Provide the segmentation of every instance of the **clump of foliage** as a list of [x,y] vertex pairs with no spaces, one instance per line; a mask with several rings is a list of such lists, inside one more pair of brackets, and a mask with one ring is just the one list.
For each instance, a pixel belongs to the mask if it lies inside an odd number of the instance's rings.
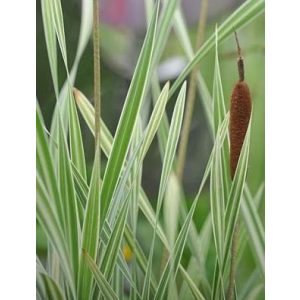
[[[202,45],[197,52],[193,53],[177,0],[157,2],[154,8],[147,0],[151,18],[140,54],[125,101],[115,135],[112,135],[99,114],[80,90],[73,87],[79,63],[92,31],[92,1],[83,1],[81,27],[76,57],[70,70],[66,44],[62,9],[60,0],[41,0],[45,37],[55,93],[57,101],[50,130],[46,129],[38,103],[36,115],[37,163],[36,179],[37,195],[37,220],[47,238],[47,256],[44,262],[37,256],[37,299],[224,299],[229,279],[230,251],[233,234],[240,212],[241,218],[240,239],[237,259],[240,260],[246,247],[243,237],[248,236],[247,245],[252,251],[256,261],[252,274],[241,290],[236,290],[236,299],[242,299],[259,294],[263,286],[264,269],[264,237],[263,226],[256,206],[261,196],[261,188],[254,198],[250,192],[246,180],[249,153],[251,121],[247,131],[233,181],[230,177],[228,137],[229,114],[226,110],[219,65],[218,44],[264,12],[264,0],[248,0],[229,16]],[[215,51],[213,96],[211,96],[200,73],[196,81],[214,142],[198,192],[189,209],[186,203],[183,188],[176,175],[176,152],[184,116],[187,85],[185,79],[210,50]],[[155,70],[173,25],[190,61],[172,85],[168,83],[160,90]],[[155,136],[159,139],[162,167],[156,209],[152,205],[143,189],[141,182],[144,159]],[[97,136],[93,168],[90,181],[87,176],[86,161],[78,113],[80,113],[92,133]],[[210,210],[199,231],[193,217],[205,184],[210,179]],[[151,233],[148,238],[149,252],[145,252],[137,237],[140,214],[144,215],[151,228]],[[143,100],[151,91],[154,105],[146,126],[141,120],[145,118],[141,109]],[[57,58],[57,48],[60,49],[67,75],[64,85],[60,88],[58,83]],[[160,257],[156,257],[154,249],[158,243],[164,249],[160,272],[155,271],[153,266]],[[170,98],[179,90],[170,122],[166,114],[166,107]],[[212,247],[214,252],[214,269],[208,269],[206,262],[208,252]],[[100,151],[107,162],[102,179],[100,170]],[[188,252],[188,263],[182,263],[183,252]],[[160,218],[162,207],[164,211],[164,223]]]

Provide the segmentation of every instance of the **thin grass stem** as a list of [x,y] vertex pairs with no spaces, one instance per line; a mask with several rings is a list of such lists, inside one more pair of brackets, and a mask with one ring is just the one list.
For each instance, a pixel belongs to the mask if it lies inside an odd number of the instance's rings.
[[234,229],[233,238],[232,237],[231,253],[230,270],[229,279],[229,283],[227,293],[227,298],[228,300],[232,300],[234,299],[235,283],[235,279],[237,267],[237,254],[238,246],[239,228],[239,224],[237,223]]
[[[178,181],[181,182],[182,180],[186,158],[187,147],[188,143],[189,135],[193,113],[194,106],[196,93],[198,66],[196,66],[193,70],[190,77],[190,82],[188,91],[186,109],[184,117],[182,132],[179,147],[177,166],[177,173]],[[195,52],[199,49],[203,42],[206,25],[208,4],[208,0],[203,0],[200,7],[199,18],[196,41],[195,46]]]
[[[100,61],[100,3],[99,5],[100,0],[93,0],[93,48],[94,70],[94,93],[95,115],[95,153],[100,144],[100,127],[101,105],[101,84]],[[100,150],[99,153],[100,156]]]

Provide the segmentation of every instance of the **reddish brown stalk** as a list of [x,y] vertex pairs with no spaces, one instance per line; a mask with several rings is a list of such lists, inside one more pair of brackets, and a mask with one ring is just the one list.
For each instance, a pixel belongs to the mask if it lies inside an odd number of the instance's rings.
[[[237,51],[238,57],[237,61],[239,77],[239,81],[235,85],[231,96],[230,113],[229,136],[230,134],[230,162],[231,178],[233,179],[235,174],[238,162],[250,119],[251,111],[251,98],[249,88],[247,84],[244,80],[244,62],[241,54],[241,50],[236,32],[235,35],[237,46]],[[236,257],[238,237],[238,227],[236,224],[234,231],[231,248],[231,259],[229,281],[227,296],[227,300],[234,300],[234,285],[236,273]]]

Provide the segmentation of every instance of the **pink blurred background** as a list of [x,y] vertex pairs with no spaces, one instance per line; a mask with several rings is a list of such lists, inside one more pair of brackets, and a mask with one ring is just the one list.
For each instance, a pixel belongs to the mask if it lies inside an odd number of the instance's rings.
[[[102,20],[106,23],[114,26],[121,27],[129,27],[133,30],[138,32],[145,30],[145,8],[143,0],[101,0],[101,10]],[[214,18],[227,11],[239,5],[243,1],[239,0],[209,0],[208,9],[208,18]],[[177,3],[181,3],[184,15],[188,24],[193,25],[197,22],[199,15],[199,10],[201,2],[200,0],[182,0]]]

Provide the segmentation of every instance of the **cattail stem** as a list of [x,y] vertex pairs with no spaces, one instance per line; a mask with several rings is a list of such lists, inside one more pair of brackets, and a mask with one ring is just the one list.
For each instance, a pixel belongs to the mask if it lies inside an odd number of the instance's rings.
[[[94,92],[95,114],[95,153],[97,152],[97,148],[100,147],[100,127],[101,105],[101,94],[100,89],[101,89],[100,56],[100,19],[99,0],[93,0],[93,48],[94,70]],[[99,150],[99,156],[100,154],[100,148]]]
[[[249,123],[251,112],[251,98],[249,89],[247,84],[244,80],[244,64],[236,31],[235,35],[237,46],[237,50],[238,58],[237,62],[239,77],[239,82],[236,83],[232,93],[230,111],[230,159],[231,179],[233,180],[236,170],[242,147]],[[233,235],[231,247],[231,259],[229,281],[227,293],[227,300],[234,300],[234,291],[237,263],[236,252],[237,254],[238,230],[238,225],[236,224]]]
[[240,225],[236,224],[233,235],[232,239],[231,252],[230,271],[229,278],[229,282],[227,294],[227,299],[229,300],[233,300],[234,298],[234,293],[235,279],[237,267],[237,250],[238,246],[239,230],[239,226]]
[[235,37],[237,45],[238,56],[238,60],[237,65],[238,63],[239,80],[240,82],[244,81],[244,64],[243,57],[241,55],[241,49],[239,43],[238,37],[236,31],[234,31],[235,35]]
[[[179,147],[178,153],[177,170],[177,177],[179,182],[182,182],[183,173],[186,159],[186,155],[190,128],[192,119],[195,100],[196,92],[196,84],[198,69],[196,66],[192,71],[190,78],[188,93],[187,98],[186,109],[184,117],[181,137]],[[208,0],[202,0],[200,8],[196,42],[195,46],[195,50],[199,49],[203,41],[206,25],[208,4]]]

